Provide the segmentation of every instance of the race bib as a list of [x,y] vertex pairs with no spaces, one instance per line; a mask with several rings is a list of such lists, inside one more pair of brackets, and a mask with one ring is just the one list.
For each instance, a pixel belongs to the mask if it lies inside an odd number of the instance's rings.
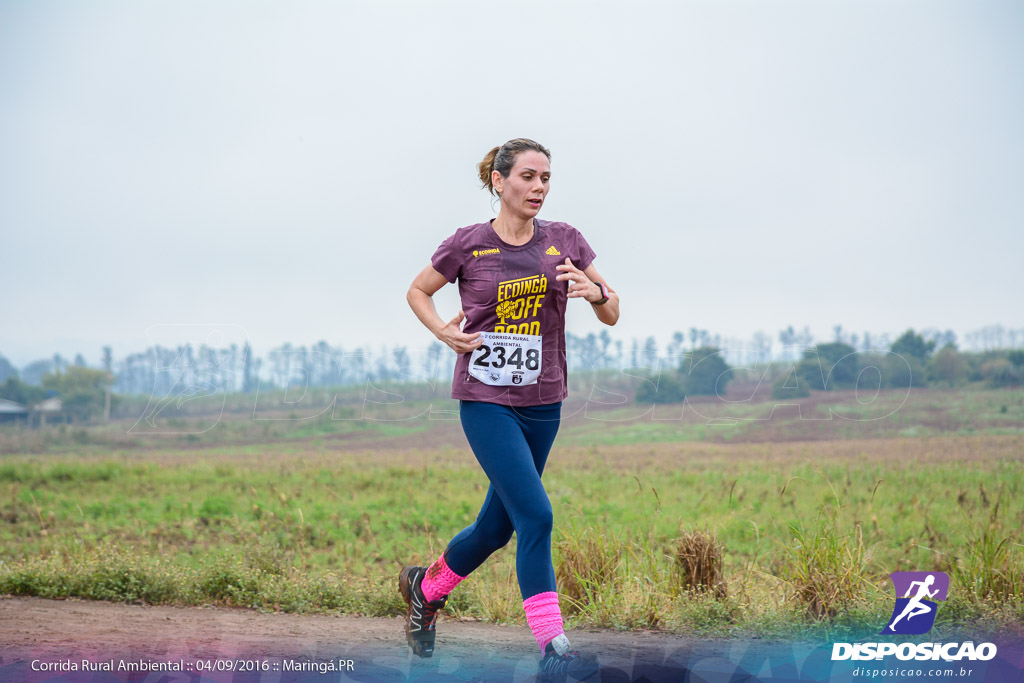
[[485,384],[496,386],[517,386],[537,383],[541,370],[542,335],[533,335],[481,332],[480,337],[483,344],[471,353],[469,365],[469,374]]

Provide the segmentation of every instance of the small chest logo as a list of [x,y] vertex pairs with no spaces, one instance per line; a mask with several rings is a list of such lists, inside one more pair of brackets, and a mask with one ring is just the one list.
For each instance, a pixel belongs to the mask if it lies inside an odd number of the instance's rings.
[[557,250],[555,246],[550,246],[545,252],[545,254],[555,256],[559,256],[561,255],[559,251]]
[[500,250],[497,248],[490,248],[492,249],[479,250],[475,250],[472,252],[474,257],[486,256],[487,255],[500,253]]

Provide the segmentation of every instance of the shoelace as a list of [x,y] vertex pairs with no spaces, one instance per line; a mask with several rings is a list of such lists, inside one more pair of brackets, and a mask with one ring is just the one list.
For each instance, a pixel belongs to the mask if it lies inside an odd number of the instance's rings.
[[438,611],[442,607],[438,606],[432,606],[431,603],[425,602],[424,605],[425,629],[430,630],[434,629]]
[[447,603],[447,595],[443,596],[432,602],[427,601],[422,594],[422,589],[420,589],[419,596],[422,600],[422,604],[424,617],[424,626],[425,630],[434,630],[438,611],[444,608]]
[[558,672],[563,669],[567,669],[572,661],[581,657],[580,651],[570,651],[561,656],[556,653],[552,653],[544,658],[548,663],[544,668],[550,672]]

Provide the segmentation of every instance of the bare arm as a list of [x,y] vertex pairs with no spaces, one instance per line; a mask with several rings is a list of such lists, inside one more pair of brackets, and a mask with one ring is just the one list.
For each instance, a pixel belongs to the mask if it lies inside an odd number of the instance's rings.
[[447,280],[429,264],[416,276],[407,293],[407,301],[418,318],[436,337],[458,353],[467,353],[478,347],[482,342],[479,337],[479,333],[467,334],[461,331],[460,326],[465,317],[464,311],[460,310],[454,318],[446,323],[439,316],[432,298],[433,294],[446,284]]
[[[583,272],[572,264],[570,259],[566,258],[565,262],[555,268],[563,272],[555,278],[559,280],[570,280],[568,297],[573,298],[581,297],[592,303],[592,309],[600,321],[608,325],[615,325],[619,317],[619,296],[598,272],[592,263]],[[601,305],[593,304],[594,301],[598,301],[603,297],[600,289],[594,282],[603,282],[608,290],[608,301]]]

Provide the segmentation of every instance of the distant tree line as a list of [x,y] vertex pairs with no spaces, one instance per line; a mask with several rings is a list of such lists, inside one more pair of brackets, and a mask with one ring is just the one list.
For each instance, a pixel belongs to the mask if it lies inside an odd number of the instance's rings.
[[[953,387],[979,382],[991,387],[1019,386],[1024,378],[1024,349],[996,349],[974,352],[960,352],[955,345],[955,339],[942,334],[945,343],[937,352],[938,338],[926,339],[923,335],[909,329],[889,345],[888,352],[875,349],[859,351],[844,341],[817,344],[803,351],[801,359],[794,363],[773,382],[772,395],[776,398],[796,398],[809,396],[811,391],[826,391],[857,388],[865,390],[936,386]],[[713,345],[686,352],[679,364],[648,375],[638,389],[635,398],[638,403],[670,403],[683,401],[687,395],[724,395],[728,384],[734,377],[734,369],[726,362],[724,353]]]
[[829,390],[839,388],[852,388],[863,382],[886,388],[926,387],[930,385],[946,387],[960,386],[970,382],[983,382],[993,387],[1018,385],[1024,377],[1024,349],[997,349],[975,352],[960,352],[952,341],[947,340],[937,352],[938,343],[908,329],[891,344],[887,354],[859,353],[850,345],[840,342],[819,345],[805,352],[794,373],[811,390]]
[[674,403],[681,402],[689,395],[723,395],[733,378],[732,369],[725,360],[724,355],[719,349],[713,346],[703,346],[691,351],[685,352],[679,366],[650,375],[638,388],[635,397],[636,403]]
[[[781,351],[773,356],[773,338],[759,331],[749,340],[729,339],[696,327],[674,333],[662,349],[654,337],[626,342],[612,338],[608,331],[580,335],[565,333],[568,365],[572,371],[647,368],[650,378],[637,392],[637,401],[681,400],[687,395],[723,393],[736,365],[791,364],[791,371],[777,380],[775,390],[779,397],[805,396],[810,391],[852,387],[877,373],[880,387],[958,386],[971,382],[984,382],[992,386],[1013,386],[1024,380],[1024,344],[1024,329],[1014,330],[995,325],[964,335],[975,351],[959,351],[955,333],[933,329],[918,331],[908,330],[891,342],[888,335],[853,334],[836,325],[832,342],[816,344],[807,326],[798,332],[792,325],[777,333]],[[450,381],[456,356],[436,340],[414,353],[405,345],[345,348],[321,341],[311,346],[284,344],[270,350],[263,359],[254,355],[249,343],[218,348],[186,344],[171,348],[157,345],[115,361],[110,346],[103,348],[102,368],[89,368],[81,353],[70,362],[59,354],[29,363],[20,371],[0,355],[0,397],[30,406],[49,396],[60,397],[70,414],[84,420],[109,413],[117,393],[159,396],[231,393],[300,386],[323,387],[396,382]]]

